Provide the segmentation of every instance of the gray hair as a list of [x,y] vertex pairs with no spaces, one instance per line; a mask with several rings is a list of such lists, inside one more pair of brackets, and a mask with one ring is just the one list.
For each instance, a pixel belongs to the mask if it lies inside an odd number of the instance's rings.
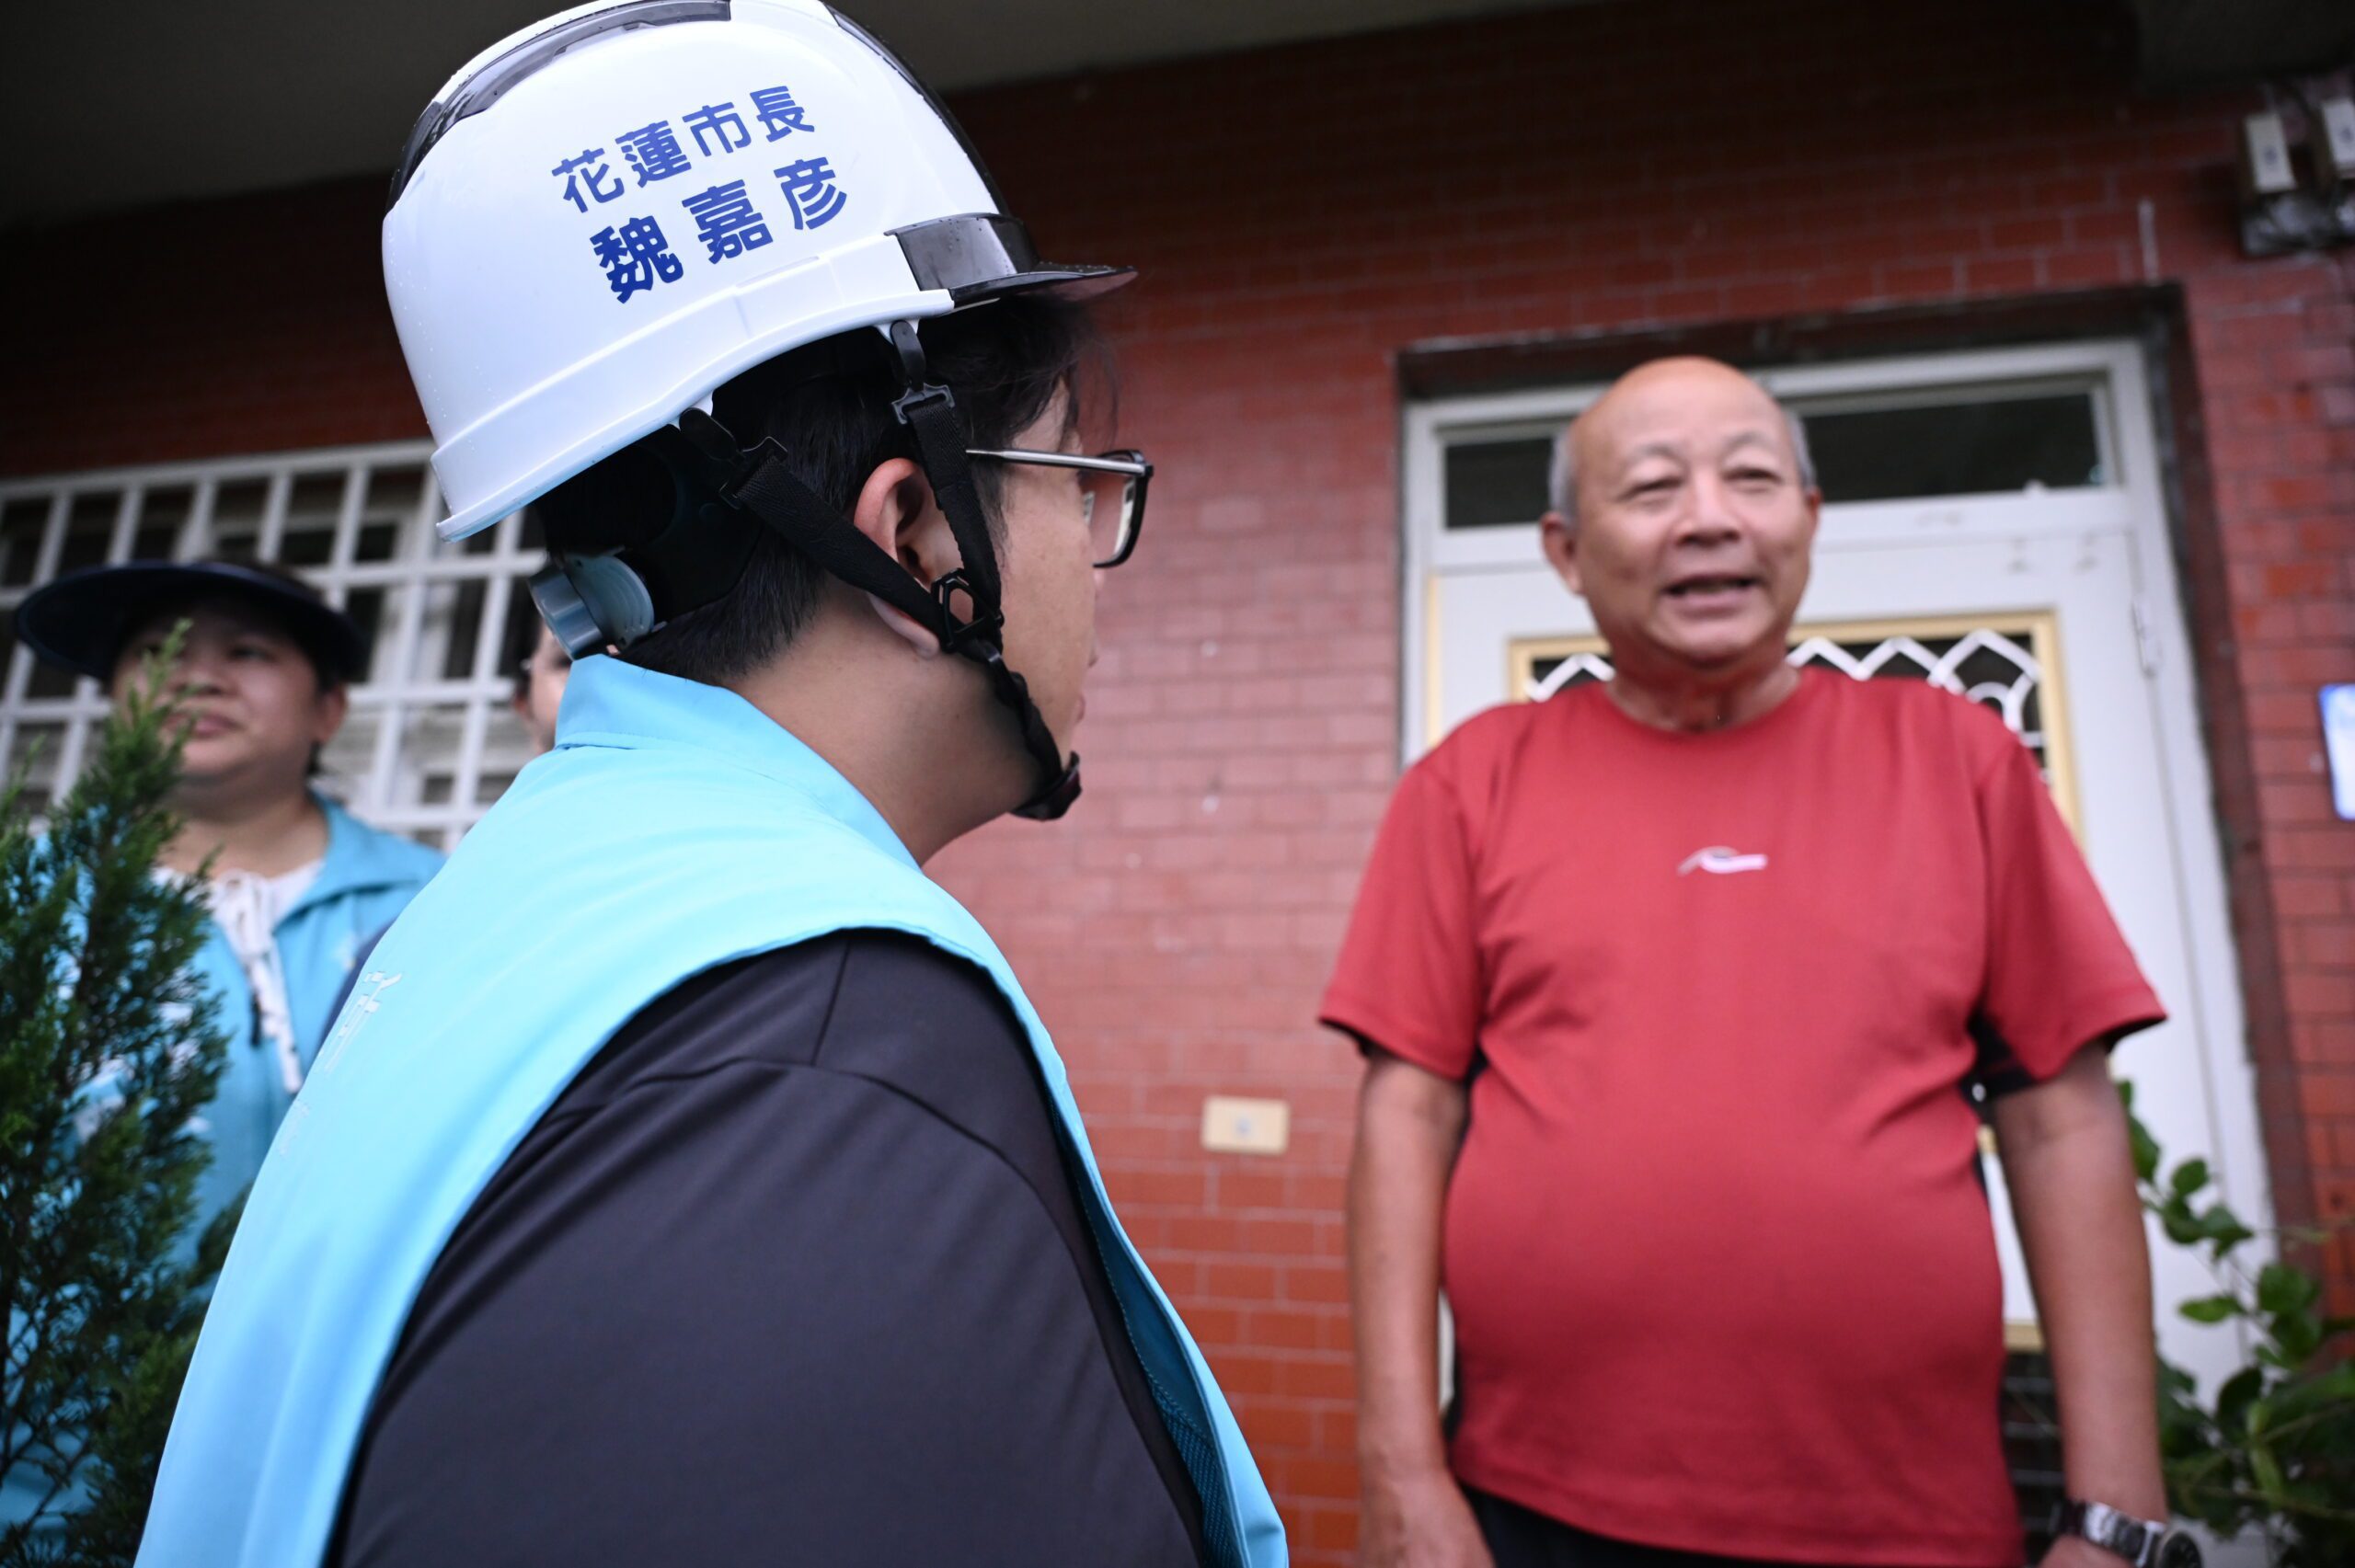
[[[1578,522],[1578,503],[1576,461],[1573,438],[1577,420],[1565,426],[1554,441],[1548,479],[1549,496],[1553,510],[1560,516],[1568,528],[1575,530]],[[1817,489],[1817,477],[1802,419],[1777,399],[1775,406],[1782,415],[1795,458],[1800,485],[1804,490]]]

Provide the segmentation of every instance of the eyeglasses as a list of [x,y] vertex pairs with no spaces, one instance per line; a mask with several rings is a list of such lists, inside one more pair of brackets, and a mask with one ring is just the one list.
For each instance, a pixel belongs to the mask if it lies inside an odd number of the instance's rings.
[[1123,563],[1132,554],[1140,532],[1147,486],[1154,466],[1139,451],[1122,449],[1088,456],[1050,451],[968,449],[967,457],[1076,470],[1079,475],[1095,567],[1105,569]]

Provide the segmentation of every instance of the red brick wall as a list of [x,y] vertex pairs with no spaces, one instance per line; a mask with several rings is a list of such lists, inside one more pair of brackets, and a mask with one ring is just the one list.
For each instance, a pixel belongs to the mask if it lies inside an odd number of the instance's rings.
[[[1396,764],[1398,350],[1438,337],[1580,333],[2173,280],[2189,328],[2179,375],[2186,545],[2277,1197],[2285,1215],[2343,1214],[2355,1199],[2355,830],[2329,817],[2313,689],[2355,677],[2355,273],[2349,253],[2248,263],[2237,255],[2229,155],[2245,94],[2145,100],[2128,86],[2125,45],[2078,7],[1964,0],[1656,0],[1327,43],[973,95],[957,106],[1012,200],[1053,254],[1137,262],[1147,279],[1111,313],[1125,358],[1127,429],[1161,464],[1144,551],[1106,590],[1103,659],[1086,733],[1090,797],[1063,829],[1007,823],[949,853],[942,870],[1005,941],[1063,1044],[1123,1213],[1212,1355],[1309,1563],[1343,1562],[1354,1537],[1349,1337],[1339,1218],[1355,1065],[1311,1018]],[[172,213],[168,257],[156,213],[18,240],[7,299],[51,301],[0,372],[0,472],[25,472],[417,434],[372,269],[377,182]],[[1196,1134],[1210,1092],[1281,1094],[1294,1105],[1292,1149],[1281,1160],[1203,1155]],[[2355,1298],[2355,1253],[2340,1253],[2338,1294]]]
[[0,258],[0,296],[9,303],[0,364],[0,475],[51,474],[130,463],[180,461],[421,437],[425,424],[407,380],[384,295],[377,238],[386,181],[372,178],[310,189],[156,208],[11,236]]

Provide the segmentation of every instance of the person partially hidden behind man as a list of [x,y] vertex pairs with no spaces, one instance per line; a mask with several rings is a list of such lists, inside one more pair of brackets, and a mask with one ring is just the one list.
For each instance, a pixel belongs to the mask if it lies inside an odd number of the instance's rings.
[[[1786,661],[1821,504],[1796,423],[1752,380],[1716,361],[1673,358],[1629,372],[1565,433],[1543,546],[1607,640],[1616,679],[1476,716],[1406,774],[1381,832],[1322,1015],[1362,1044],[1366,1063],[1350,1205],[1366,1562],[1375,1567],[1758,1562],[2017,1568],[2023,1535],[1999,1437],[2002,1289],[1968,1083],[1984,1079],[2056,1379],[2070,1496],[2146,1521],[2162,1521],[2148,1259],[2108,1047],[2163,1017],[2027,750],[1993,715],[1925,683],[1858,681]],[[1458,1423],[1442,1437],[1435,1367],[1442,1245],[1457,1345]],[[2116,1568],[2122,1557],[2064,1535],[2049,1563]]]

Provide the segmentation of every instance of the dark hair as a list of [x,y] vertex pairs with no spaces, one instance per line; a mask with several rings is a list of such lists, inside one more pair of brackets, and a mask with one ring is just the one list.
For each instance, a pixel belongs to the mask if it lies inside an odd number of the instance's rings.
[[[775,439],[796,477],[844,516],[874,468],[893,458],[917,456],[913,435],[890,405],[904,390],[896,358],[880,332],[864,327],[789,351],[719,386],[711,412],[741,443]],[[1082,307],[1040,298],[1015,297],[924,322],[919,329],[931,376],[953,391],[971,446],[1005,447],[1048,409],[1059,390],[1069,392],[1074,420],[1080,418],[1084,368],[1102,362],[1101,343]],[[751,518],[736,514],[731,522],[754,532],[747,563],[732,591],[707,605],[678,614],[621,655],[626,661],[652,670],[717,685],[775,658],[813,612],[823,573],[803,553]],[[631,484],[629,464],[610,458],[561,485],[538,503],[551,550],[587,554],[640,544],[670,521],[666,496],[649,493],[642,505],[615,508],[614,486]],[[997,465],[982,464],[972,471],[993,538],[1003,538]],[[613,527],[583,522],[618,510],[634,519],[635,535],[612,538]]]

